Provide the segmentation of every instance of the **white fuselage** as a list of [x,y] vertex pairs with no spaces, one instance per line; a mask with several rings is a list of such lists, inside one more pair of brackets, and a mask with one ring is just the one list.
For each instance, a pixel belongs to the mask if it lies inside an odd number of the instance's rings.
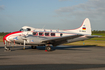
[[[24,36],[32,35],[36,37],[37,36],[38,37],[53,38],[61,37],[74,35],[78,34],[82,34],[84,36],[79,36],[81,37],[71,39],[70,41],[68,40],[70,42],[81,41],[79,40],[84,40],[89,39],[86,37],[91,35],[91,27],[90,22],[88,18],[86,18],[83,22],[83,23],[79,28],[70,30],[69,28],[69,30],[65,30],[53,29],[40,29],[27,26],[22,27],[20,31],[14,32],[6,35],[6,36],[2,39],[7,41],[10,42],[15,42],[13,41],[18,42],[16,41],[20,42],[18,41],[22,39],[19,37]],[[27,41],[27,43],[30,43],[30,41]]]

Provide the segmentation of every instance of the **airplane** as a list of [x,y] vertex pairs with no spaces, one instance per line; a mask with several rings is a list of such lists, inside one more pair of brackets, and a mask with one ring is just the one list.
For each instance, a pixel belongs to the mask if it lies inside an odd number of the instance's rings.
[[45,49],[45,50],[50,51],[52,50],[52,46],[55,47],[62,44],[66,43],[70,43],[78,41],[83,41],[97,36],[90,35],[92,34],[91,30],[91,26],[90,21],[87,17],[83,22],[81,26],[79,28],[75,29],[62,30],[56,29],[40,29],[27,26],[23,26],[19,31],[13,32],[8,34],[3,37],[3,41],[5,45],[5,50],[10,50],[10,48],[7,48],[7,42],[10,43],[15,43],[24,45],[23,48],[24,49],[25,49],[25,45],[31,45],[32,50],[33,49],[36,49],[37,46],[46,46]]

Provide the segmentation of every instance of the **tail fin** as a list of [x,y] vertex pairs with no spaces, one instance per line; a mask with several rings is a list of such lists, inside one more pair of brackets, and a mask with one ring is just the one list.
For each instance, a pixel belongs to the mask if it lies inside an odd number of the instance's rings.
[[83,23],[79,28],[71,30],[66,30],[68,31],[78,33],[82,34],[91,35],[91,26],[90,21],[87,17],[83,22]]
[[78,28],[79,32],[83,33],[81,34],[86,34],[91,35],[91,27],[90,20],[87,18],[86,18],[80,28]]

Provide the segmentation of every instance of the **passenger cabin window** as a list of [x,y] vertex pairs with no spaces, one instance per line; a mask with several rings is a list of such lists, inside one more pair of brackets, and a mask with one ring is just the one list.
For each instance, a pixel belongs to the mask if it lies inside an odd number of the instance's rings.
[[37,35],[37,32],[33,32],[33,35]]
[[51,33],[51,36],[55,36],[55,33]]
[[29,28],[27,28],[27,31],[31,31],[31,29]]
[[49,36],[49,33],[45,33],[45,36]]
[[39,36],[42,36],[44,34],[41,32],[39,32]]
[[60,36],[64,35],[62,34],[61,32]]

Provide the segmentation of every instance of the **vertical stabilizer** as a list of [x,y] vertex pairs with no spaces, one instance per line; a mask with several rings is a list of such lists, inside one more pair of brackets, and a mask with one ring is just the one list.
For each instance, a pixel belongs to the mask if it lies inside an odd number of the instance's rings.
[[91,26],[90,21],[87,17],[83,22],[81,26],[79,28],[70,30],[65,30],[68,31],[73,32],[81,34],[91,35]]
[[80,33],[85,34],[91,35],[91,26],[90,21],[87,17],[83,22],[83,23],[79,29],[78,27],[78,29]]

